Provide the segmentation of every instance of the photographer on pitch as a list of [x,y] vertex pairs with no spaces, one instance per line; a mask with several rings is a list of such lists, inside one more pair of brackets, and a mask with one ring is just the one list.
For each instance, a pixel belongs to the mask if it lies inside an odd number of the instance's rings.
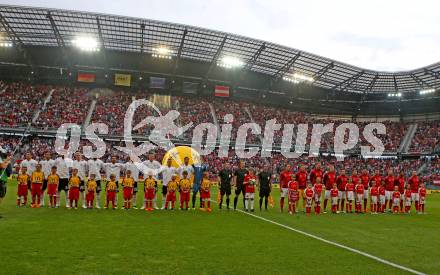
[[0,148],[0,203],[1,203],[6,194],[7,188],[7,186],[6,188],[8,178],[12,172],[11,160],[11,156],[7,154],[7,151],[1,147]]

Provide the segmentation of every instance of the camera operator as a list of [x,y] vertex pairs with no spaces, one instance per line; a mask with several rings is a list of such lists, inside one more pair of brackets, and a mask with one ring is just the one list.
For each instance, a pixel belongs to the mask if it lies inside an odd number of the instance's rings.
[[0,147],[0,204],[4,197],[5,197],[7,188],[6,187],[8,178],[11,174],[12,172],[11,160],[11,156],[7,154],[7,151]]

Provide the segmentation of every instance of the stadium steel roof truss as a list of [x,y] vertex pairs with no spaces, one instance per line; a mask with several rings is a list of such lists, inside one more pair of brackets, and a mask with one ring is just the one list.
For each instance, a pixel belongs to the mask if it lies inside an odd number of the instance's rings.
[[440,89],[440,62],[418,69],[402,72],[380,72],[364,69],[295,49],[268,42],[232,34],[195,27],[152,20],[111,15],[72,11],[26,7],[0,5],[0,32],[2,32],[2,39],[15,45],[28,46],[73,47],[72,41],[79,36],[92,36],[100,42],[102,49],[136,52],[152,54],[157,47],[167,47],[174,59],[173,76],[181,58],[210,63],[210,68],[206,73],[206,78],[221,56],[232,56],[238,58],[244,62],[244,69],[268,75],[278,80],[286,74],[298,72],[314,78],[312,85],[332,90],[362,93],[391,92],[413,92],[429,88]]

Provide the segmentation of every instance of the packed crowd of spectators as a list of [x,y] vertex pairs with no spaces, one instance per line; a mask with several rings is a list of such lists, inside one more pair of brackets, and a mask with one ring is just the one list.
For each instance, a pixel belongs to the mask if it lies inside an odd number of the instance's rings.
[[11,83],[3,85],[4,86],[0,91],[0,126],[7,127],[19,127],[17,126],[26,127],[31,122],[36,112],[42,108],[45,100],[46,99],[51,88],[50,86],[40,85],[33,86],[31,85],[20,83]]
[[58,128],[63,123],[75,123],[79,125],[82,125],[87,115],[90,106],[91,100],[88,89],[79,88],[58,87],[60,88],[55,88],[50,100],[47,104],[45,110],[41,112],[34,126],[38,128],[48,129],[53,128]]
[[[337,126],[351,120],[343,120],[332,118],[318,118],[305,113],[296,112],[283,108],[279,108],[228,99],[198,97],[170,96],[170,106],[159,106],[163,116],[171,109],[178,110],[181,114],[177,123],[184,126],[192,121],[194,126],[207,122],[213,123],[216,119],[220,127],[224,122],[224,116],[231,113],[234,119],[232,123],[232,140],[236,139],[238,127],[245,123],[255,122],[261,126],[262,135],[253,135],[248,129],[247,144],[261,144],[266,121],[272,119],[283,125],[288,124],[308,124],[306,144],[310,144],[313,124],[323,124],[334,123],[333,132],[324,134],[321,140],[320,150],[333,149],[334,139],[334,132]],[[53,87],[41,85],[33,86],[21,83],[9,83],[0,82],[0,126],[8,127],[27,126],[37,111],[41,111],[38,118],[33,127],[45,129],[58,128],[61,124],[66,122],[83,124],[88,112],[92,98],[87,89],[81,88],[56,87],[45,110],[41,110],[44,101]],[[130,92],[126,91],[112,91],[111,93],[103,94],[98,97],[91,121],[105,123],[109,128],[109,135],[122,135],[124,118],[126,112],[133,99],[145,98],[149,99],[152,95],[145,91]],[[410,144],[410,152],[430,152],[440,145],[439,139],[440,133],[440,120],[418,123],[417,131]],[[385,121],[387,133],[383,135],[377,135],[384,144],[386,152],[396,152],[408,129],[408,123]],[[154,110],[145,105],[137,109],[134,117],[133,126],[148,116],[157,116]],[[359,130],[359,141],[355,151],[364,145],[370,145],[362,134],[364,128],[367,122],[358,122]],[[151,123],[133,132],[133,135],[149,135],[154,127]],[[274,133],[275,144],[281,144],[283,127]],[[193,133],[193,127],[178,138],[190,141]],[[297,128],[295,126],[291,144],[295,144]],[[213,106],[215,118],[209,106]]]
[[440,146],[440,120],[433,121],[427,122],[417,123],[417,129],[413,139],[412,140],[411,145],[409,151],[412,152],[422,153],[426,152],[430,152],[438,146]]

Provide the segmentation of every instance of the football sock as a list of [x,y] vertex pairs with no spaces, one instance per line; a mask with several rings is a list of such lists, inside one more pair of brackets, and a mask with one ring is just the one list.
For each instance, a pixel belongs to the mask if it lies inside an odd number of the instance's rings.
[[234,209],[236,209],[238,201],[238,197],[236,195],[234,198]]
[[227,195],[226,201],[227,209],[229,209],[230,201],[229,195],[228,197]]

